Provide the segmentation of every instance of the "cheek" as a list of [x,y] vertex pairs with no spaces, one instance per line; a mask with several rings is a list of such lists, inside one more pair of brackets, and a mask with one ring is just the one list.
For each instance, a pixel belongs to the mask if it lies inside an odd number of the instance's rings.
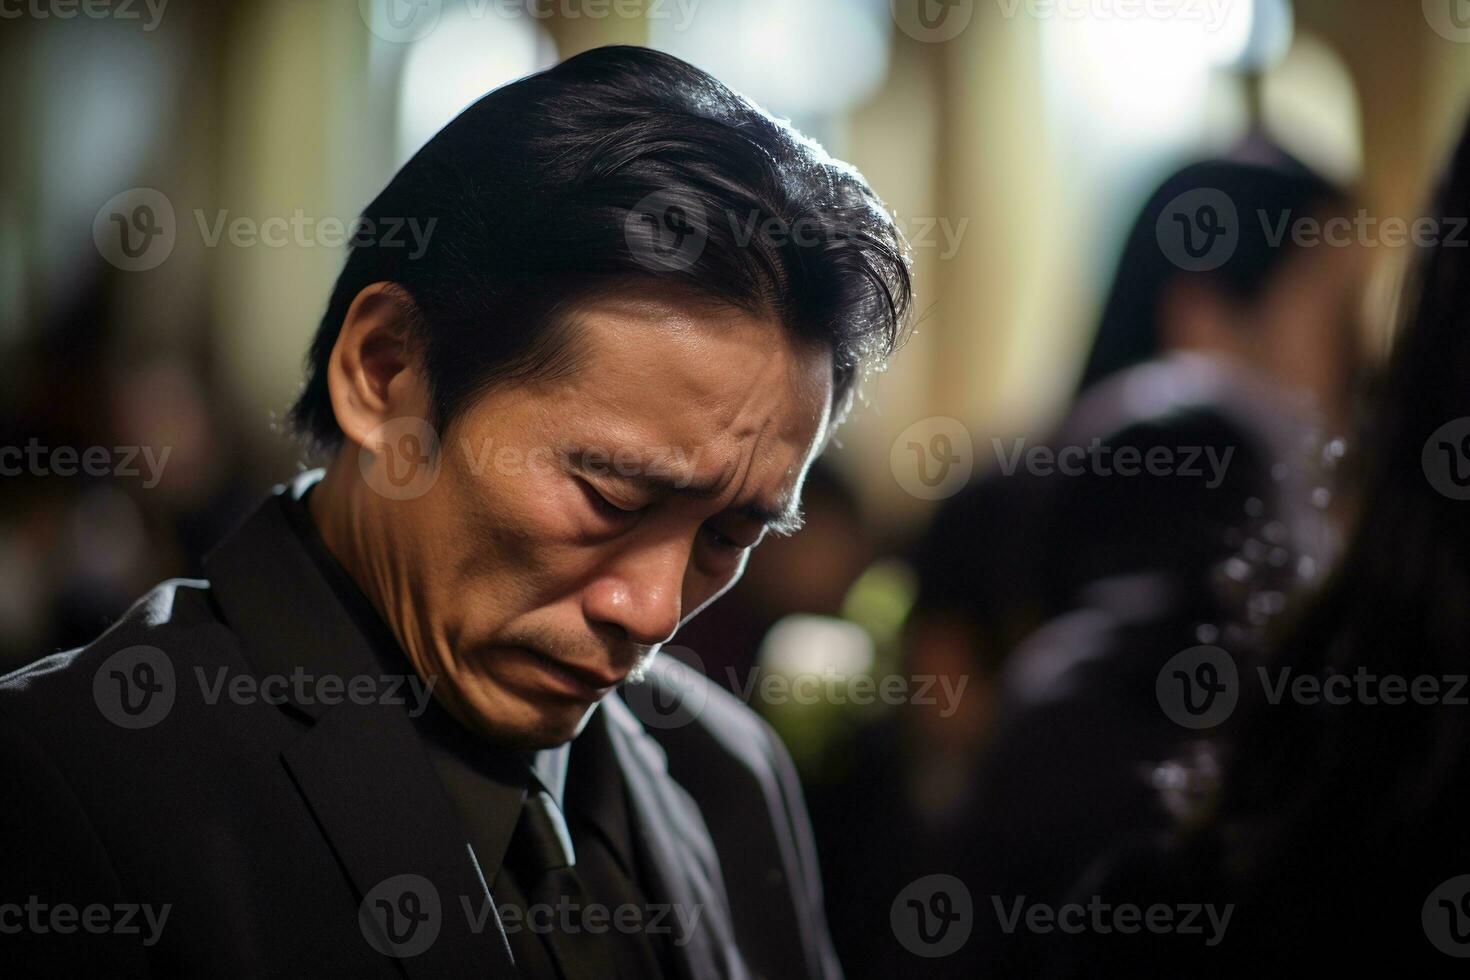
[[466,558],[476,589],[494,590],[517,615],[557,602],[576,589],[593,568],[600,550],[589,538],[590,524],[585,502],[572,480],[560,472],[547,474],[525,473],[514,476],[499,475],[493,484],[482,480],[475,496],[473,527],[463,528],[462,538],[476,541]]
[[687,610],[683,618],[686,623],[700,611],[715,601],[736,584],[744,573],[749,556],[746,551],[732,567],[707,572],[700,570],[697,563],[691,563],[690,572],[686,576],[682,607]]

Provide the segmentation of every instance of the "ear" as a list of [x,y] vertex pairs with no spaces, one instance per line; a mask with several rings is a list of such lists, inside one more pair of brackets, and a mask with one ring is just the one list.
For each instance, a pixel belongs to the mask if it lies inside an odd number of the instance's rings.
[[1246,339],[1237,320],[1237,315],[1217,289],[1193,277],[1178,277],[1166,286],[1159,298],[1158,319],[1160,345],[1167,351],[1196,351],[1241,354]]
[[383,424],[398,417],[426,418],[429,409],[428,384],[410,334],[409,323],[414,307],[412,298],[398,285],[382,281],[363,288],[351,303],[328,362],[327,381],[333,412],[347,442],[366,447],[369,436]]

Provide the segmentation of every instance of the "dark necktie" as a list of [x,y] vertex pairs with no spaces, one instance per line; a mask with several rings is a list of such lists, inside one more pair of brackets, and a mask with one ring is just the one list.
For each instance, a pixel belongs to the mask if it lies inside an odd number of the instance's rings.
[[[528,792],[509,848],[520,871],[517,876],[529,905],[540,905],[552,910],[549,920],[553,926],[543,937],[563,980],[604,980],[614,968],[605,931],[591,932],[584,926],[584,916],[592,900],[575,867],[575,855],[570,834],[562,814],[550,794],[533,782]],[[600,925],[607,925],[605,915]]]

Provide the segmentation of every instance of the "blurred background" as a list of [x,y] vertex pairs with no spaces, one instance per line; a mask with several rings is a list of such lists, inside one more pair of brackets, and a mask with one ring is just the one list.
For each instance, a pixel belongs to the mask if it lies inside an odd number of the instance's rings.
[[[858,167],[894,212],[913,249],[919,315],[911,340],[866,393],[806,488],[807,530],[758,549],[740,586],[677,637],[675,651],[748,699],[783,731],[804,773],[827,869],[833,928],[853,975],[885,975],[889,902],[906,881],[933,869],[914,842],[969,838],[987,793],[985,753],[999,736],[1009,654],[1043,629],[1066,629],[1078,602],[1041,595],[1033,568],[1057,557],[1059,527],[1087,516],[1035,517],[1031,484],[1003,478],[1009,448],[1065,427],[1135,219],[1160,183],[1192,159],[1287,160],[1341,189],[1341,198],[1302,197],[1303,208],[1412,221],[1462,117],[1470,91],[1470,9],[1458,0],[1055,0],[269,0],[111,4],[31,0],[2,7],[0,64],[10,148],[0,160],[0,447],[0,669],[89,639],[156,580],[197,573],[200,555],[269,488],[303,466],[301,450],[278,426],[299,385],[301,360],[345,255],[344,228],[421,143],[484,91],[586,49],[615,42],[654,46],[699,64]],[[1351,471],[1353,383],[1369,375],[1387,337],[1395,286],[1412,249],[1359,234],[1330,303],[1347,365],[1307,437],[1317,467]],[[1309,559],[1326,561],[1349,498],[1313,472],[1300,491],[1325,517]],[[1201,557],[1200,576],[1254,545],[1269,554],[1275,533],[1224,528],[1228,551]],[[758,694],[765,676],[819,678],[850,696]],[[852,677],[903,677],[907,695],[852,697]],[[1283,592],[1257,589],[1240,598],[1244,624],[1260,626]],[[1227,640],[1228,622],[1181,613],[1199,643]],[[893,834],[886,870],[870,828],[880,820]],[[1259,498],[1244,491],[1245,518],[1270,523]],[[858,852],[866,863],[861,878],[843,877]],[[1111,576],[1078,576],[1077,591]]]

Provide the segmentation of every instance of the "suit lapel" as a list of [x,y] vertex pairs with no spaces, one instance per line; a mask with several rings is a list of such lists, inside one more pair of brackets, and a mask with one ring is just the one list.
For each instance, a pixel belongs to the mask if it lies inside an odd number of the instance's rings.
[[636,839],[646,855],[652,876],[652,897],[672,904],[671,916],[681,913],[687,918],[697,909],[699,917],[686,944],[672,944],[677,964],[685,980],[716,978],[743,980],[749,976],[735,943],[730,908],[713,843],[696,805],[668,775],[666,755],[615,693],[607,697],[599,710],[606,714],[610,741],[627,786]]
[[[290,684],[284,708],[309,725],[282,753],[282,760],[355,889],[363,910],[388,923],[388,940],[369,923],[363,931],[412,980],[454,977],[516,977],[513,960],[485,882],[497,869],[478,869],[465,836],[404,707],[376,699],[368,705],[346,700],[331,706],[298,697]],[[393,671],[383,663],[297,535],[279,500],[272,498],[205,560],[212,590],[257,674],[292,675],[298,668],[312,677],[376,677]]]
[[363,927],[377,937],[376,949],[397,959],[405,975],[416,980],[450,977],[516,977],[516,972],[493,903],[464,836],[410,724],[398,711],[396,723],[380,708],[343,704],[325,713],[313,727],[283,753],[283,759],[351,881],[371,921]]

